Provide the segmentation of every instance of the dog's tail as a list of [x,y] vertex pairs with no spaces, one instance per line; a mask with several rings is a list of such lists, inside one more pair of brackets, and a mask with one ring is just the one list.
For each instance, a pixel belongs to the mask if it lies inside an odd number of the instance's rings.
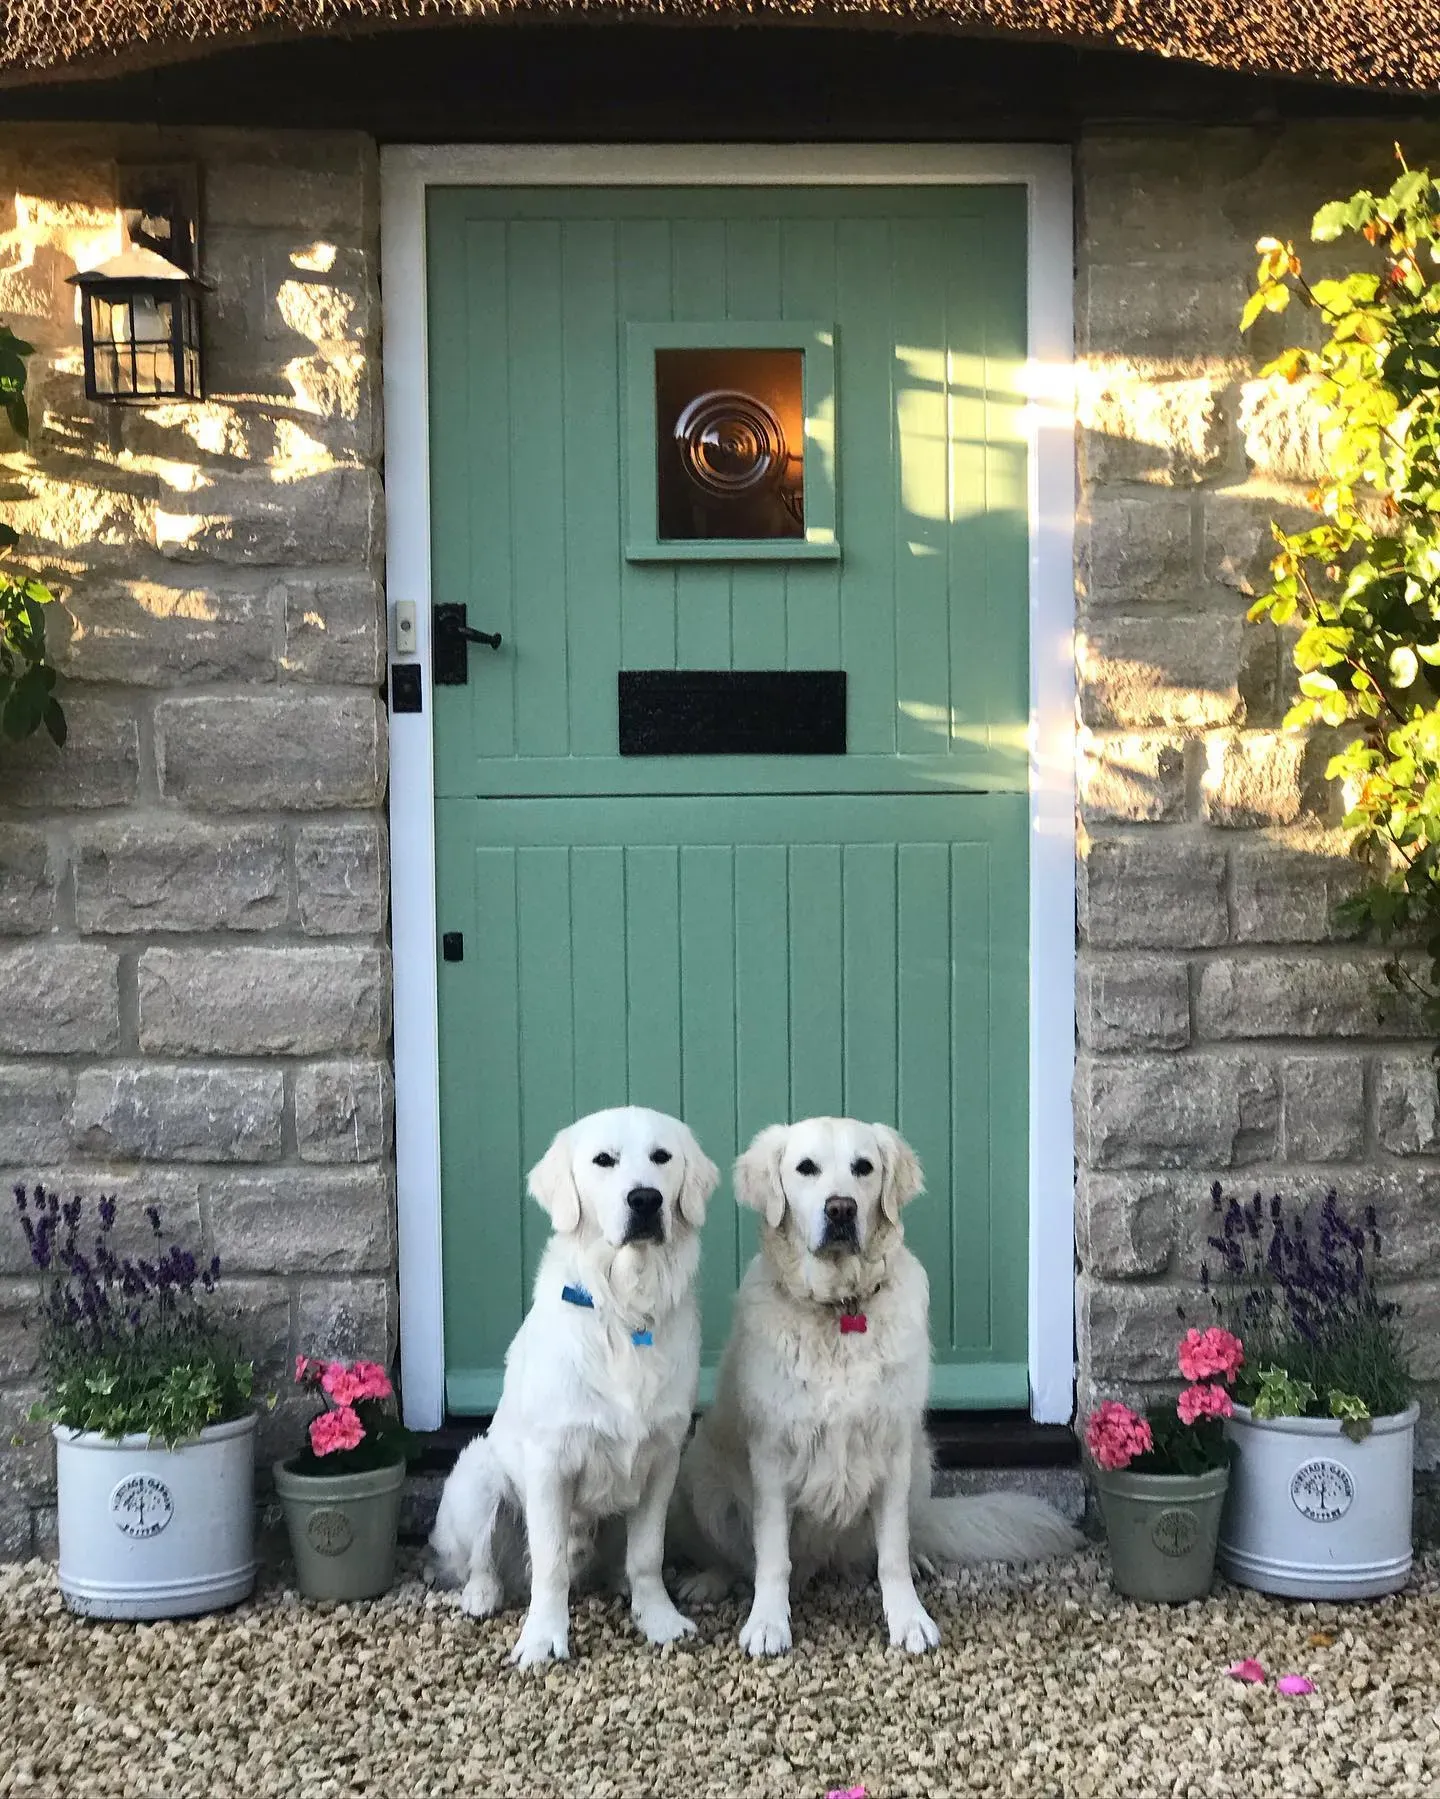
[[912,1515],[911,1536],[913,1554],[938,1565],[989,1562],[1023,1562],[1070,1554],[1082,1546],[1082,1537],[1053,1507],[1036,1497],[1022,1493],[998,1492],[978,1497],[958,1498],[929,1497],[920,1502]]
[[509,1487],[489,1442],[481,1436],[465,1446],[444,1486],[429,1544],[445,1584],[465,1585],[471,1571],[473,1554],[478,1544],[483,1553],[488,1549]]

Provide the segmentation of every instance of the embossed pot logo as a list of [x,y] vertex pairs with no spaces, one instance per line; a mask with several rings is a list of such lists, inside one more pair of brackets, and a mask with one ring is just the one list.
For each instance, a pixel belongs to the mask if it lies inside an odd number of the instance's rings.
[[111,1492],[109,1504],[112,1521],[123,1534],[136,1539],[146,1539],[156,1536],[168,1526],[174,1514],[174,1501],[170,1490],[163,1480],[151,1474],[134,1474],[121,1480]]
[[1166,1556],[1177,1558],[1186,1555],[1194,1546],[1200,1534],[1199,1520],[1193,1512],[1183,1508],[1170,1508],[1160,1513],[1152,1525],[1151,1536],[1154,1547]]
[[305,1527],[307,1538],[313,1548],[322,1555],[335,1556],[342,1554],[354,1541],[354,1529],[348,1517],[343,1511],[328,1508],[312,1511]]
[[1343,1464],[1324,1458],[1316,1458],[1301,1465],[1292,1476],[1290,1494],[1293,1503],[1303,1516],[1315,1522],[1331,1522],[1343,1516],[1351,1506],[1355,1495],[1354,1477]]

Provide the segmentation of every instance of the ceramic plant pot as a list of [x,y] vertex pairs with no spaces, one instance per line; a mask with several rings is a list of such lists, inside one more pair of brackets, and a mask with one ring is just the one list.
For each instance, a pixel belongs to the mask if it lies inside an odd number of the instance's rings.
[[406,1465],[403,1460],[378,1469],[333,1475],[297,1474],[293,1459],[275,1463],[274,1480],[285,1516],[302,1596],[318,1600],[353,1601],[374,1598],[386,1592],[393,1582],[399,1515]]
[[114,1439],[54,1426],[58,1487],[59,1585],[68,1608],[78,1613],[105,1618],[145,1620],[193,1615],[235,1604],[251,1594],[257,1566],[254,1550],[254,1448],[257,1417],[252,1415],[207,1427],[196,1438],[170,1450],[143,1433]]
[[1212,1584],[1221,1514],[1231,1470],[1223,1467],[1198,1475],[1147,1474],[1097,1469],[1094,1476],[1110,1548],[1113,1584],[1120,1593],[1140,1601],[1178,1603],[1204,1597]]
[[1219,1561],[1224,1574],[1237,1583],[1280,1596],[1319,1600],[1361,1599],[1387,1594],[1403,1586],[1411,1567],[1414,1445],[1417,1404],[1401,1414],[1375,1418],[1371,1432],[1358,1443],[1345,1436],[1338,1420],[1288,1417],[1259,1420],[1238,1404],[1224,1429],[1234,1448],[1232,1482],[1221,1530]]

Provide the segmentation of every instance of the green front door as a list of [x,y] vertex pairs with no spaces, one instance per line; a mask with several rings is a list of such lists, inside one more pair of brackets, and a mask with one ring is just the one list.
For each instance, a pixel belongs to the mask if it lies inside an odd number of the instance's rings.
[[[466,684],[434,687],[439,933],[460,933],[438,965],[447,1404],[457,1414],[489,1410],[548,1228],[523,1180],[556,1129],[586,1111],[634,1101],[683,1115],[722,1168],[762,1125],[819,1112],[893,1121],[921,1154],[928,1184],[906,1227],[930,1274],[937,1405],[1018,1407],[1027,1401],[1027,470],[1019,376],[1025,353],[1025,196],[1021,188],[436,190],[428,214],[433,596],[503,642],[469,648]],[[706,1225],[702,1280],[707,1365],[714,1367],[753,1232],[722,1188]],[[758,689],[722,671],[819,675]]]

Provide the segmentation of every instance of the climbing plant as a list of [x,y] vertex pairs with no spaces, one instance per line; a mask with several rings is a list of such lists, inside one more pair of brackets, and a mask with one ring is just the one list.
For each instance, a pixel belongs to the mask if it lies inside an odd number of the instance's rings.
[[[1275,383],[1299,388],[1317,416],[1325,472],[1311,498],[1322,522],[1295,532],[1272,527],[1277,546],[1269,589],[1251,606],[1250,617],[1300,624],[1293,651],[1300,696],[1284,722],[1295,729],[1319,722],[1347,730],[1326,771],[1347,795],[1346,827],[1369,875],[1364,887],[1340,907],[1341,920],[1391,946],[1386,975],[1399,990],[1417,992],[1426,1027],[1440,1037],[1440,181],[1428,171],[1408,169],[1397,146],[1401,172],[1387,193],[1363,191],[1324,206],[1314,217],[1310,237],[1322,245],[1353,237],[1361,266],[1333,278],[1309,280],[1293,243],[1263,237],[1256,286],[1243,311],[1242,330],[1296,302],[1317,315],[1323,339],[1318,348],[1289,347],[1262,372]],[[1402,957],[1400,949],[1414,940],[1424,946],[1428,967]]]
[[[20,541],[17,531],[0,520],[0,732],[9,739],[28,737],[41,723],[58,746],[66,740],[66,719],[55,693],[56,672],[47,660],[44,610],[54,599],[47,587],[32,574],[7,560]],[[28,438],[29,422],[25,396],[28,360],[34,348],[14,334],[8,326],[0,325],[0,407],[16,437]]]

